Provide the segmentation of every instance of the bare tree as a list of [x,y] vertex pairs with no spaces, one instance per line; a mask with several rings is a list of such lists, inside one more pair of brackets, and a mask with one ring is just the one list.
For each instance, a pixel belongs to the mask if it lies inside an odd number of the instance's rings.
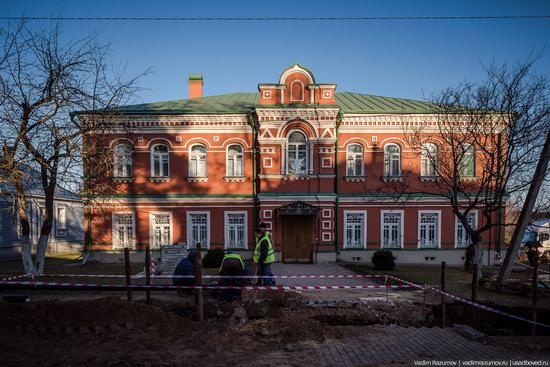
[[[3,156],[0,165],[5,180],[15,188],[15,201],[21,226],[22,252],[23,265],[26,273],[42,273],[48,241],[53,226],[54,210],[54,199],[60,187],[83,195],[83,159],[93,159],[95,170],[92,176],[101,174],[102,169],[107,170],[111,160],[111,151],[94,149],[95,144],[83,144],[83,140],[88,141],[99,133],[105,134],[109,129],[121,131],[113,122],[114,107],[127,103],[138,89],[137,81],[140,76],[126,77],[123,70],[116,70],[110,67],[108,61],[110,46],[99,42],[96,35],[90,35],[81,39],[64,41],[61,25],[54,21],[47,27],[34,27],[23,19],[1,30],[0,69],[0,122],[2,126],[0,137],[3,148]],[[34,264],[32,258],[32,247],[29,238],[30,231],[27,213],[27,197],[25,176],[36,172],[44,193],[44,211]],[[85,119],[75,118],[74,111],[94,111]],[[90,180],[85,189],[89,192],[94,190],[94,180]]]
[[[550,107],[548,103],[548,77],[534,74],[534,57],[524,62],[519,62],[512,66],[491,66],[486,68],[487,80],[475,83],[464,82],[457,86],[448,88],[433,98],[434,120],[418,125],[405,123],[406,133],[410,135],[422,159],[421,179],[433,179],[419,189],[446,199],[466,232],[469,244],[466,254],[466,268],[471,260],[478,265],[477,280],[481,278],[482,254],[481,244],[483,235],[496,226],[505,225],[502,211],[510,200],[521,200],[533,176],[546,133],[550,127]],[[469,217],[473,211],[479,211],[482,220],[478,226]],[[411,180],[405,180],[402,186],[411,191]]]

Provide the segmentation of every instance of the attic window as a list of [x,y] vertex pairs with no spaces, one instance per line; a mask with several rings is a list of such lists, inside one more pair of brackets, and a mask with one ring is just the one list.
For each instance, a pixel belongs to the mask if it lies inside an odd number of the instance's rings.
[[291,84],[291,101],[304,101],[304,86],[302,82],[298,80],[294,80]]

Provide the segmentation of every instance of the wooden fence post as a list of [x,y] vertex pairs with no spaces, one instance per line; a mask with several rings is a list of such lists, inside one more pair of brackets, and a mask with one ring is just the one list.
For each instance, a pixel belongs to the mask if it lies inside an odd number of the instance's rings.
[[[473,269],[472,278],[471,301],[475,303],[477,302],[477,288],[478,284],[477,280],[478,264],[474,264]],[[475,327],[476,323],[476,306],[472,305],[472,327],[476,328]]]
[[440,289],[442,293],[441,294],[441,298],[442,320],[442,328],[446,328],[446,309],[445,296],[443,292],[446,292],[446,286],[445,282],[446,274],[446,263],[444,260],[441,264],[441,278]]
[[[538,276],[538,272],[539,262],[538,255],[534,264],[533,273],[533,278],[532,301],[532,305],[531,320],[535,322],[537,321],[537,310]],[[531,335],[534,336],[536,335],[536,324],[531,324]]]
[[204,321],[203,308],[202,280],[202,271],[201,248],[201,242],[196,242],[195,272],[194,283],[197,288],[194,289],[195,310],[196,316],[197,321],[201,322]]
[[[150,246],[146,244],[145,261],[146,283],[147,287],[151,285],[151,261]],[[151,293],[150,288],[146,288],[146,304],[150,305],[151,303]]]
[[127,299],[128,301],[132,301],[132,294],[130,286],[131,286],[131,270],[130,265],[129,248],[125,246],[124,251],[125,271],[126,279]]

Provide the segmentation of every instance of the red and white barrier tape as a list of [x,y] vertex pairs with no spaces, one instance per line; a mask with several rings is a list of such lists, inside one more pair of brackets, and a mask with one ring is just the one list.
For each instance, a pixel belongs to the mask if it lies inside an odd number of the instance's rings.
[[[251,275],[243,276],[233,276],[211,275],[203,275],[202,278],[225,279],[254,279],[258,278],[289,279],[304,279],[327,278],[380,278],[385,277],[385,275],[375,274],[370,275],[352,274],[347,275],[282,275],[260,276]],[[125,278],[125,275],[87,274],[42,274],[35,277],[82,277],[105,278]],[[184,278],[194,278],[194,275],[151,275],[151,278],[161,279]],[[145,278],[145,275],[132,275],[132,278]]]
[[17,275],[4,277],[0,278],[0,281],[6,281],[13,280],[24,277],[31,276],[30,274],[20,274],[22,275]]
[[[528,264],[526,264],[516,260],[515,262],[520,265],[531,269],[534,269],[534,267],[533,267]],[[545,273],[550,274],[550,272],[545,270],[541,269],[539,265],[538,272],[541,273]]]
[[425,289],[429,289],[459,301],[487,311],[492,312],[515,319],[547,328],[550,328],[550,326],[542,323],[527,319],[511,314],[477,303],[468,300],[446,292],[444,292],[437,288],[427,285],[422,286],[387,274],[387,277],[403,283],[408,285],[414,288]]
[[129,286],[117,284],[113,285],[105,284],[79,283],[53,282],[18,281],[0,281],[0,285],[23,285],[30,286],[53,287],[59,287],[76,288],[81,287],[94,288],[96,287],[101,288],[124,289],[129,288],[148,289],[236,289],[259,290],[323,290],[346,289],[393,289],[410,288],[410,286],[405,284],[391,285],[346,285],[304,286],[284,286],[280,285],[266,286],[222,286],[215,284],[207,284],[200,286],[159,285],[131,285]]

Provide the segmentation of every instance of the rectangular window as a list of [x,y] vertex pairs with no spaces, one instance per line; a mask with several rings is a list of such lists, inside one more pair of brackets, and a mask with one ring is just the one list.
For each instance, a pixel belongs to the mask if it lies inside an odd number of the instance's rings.
[[419,248],[438,248],[440,245],[440,212],[435,212],[419,211],[419,225],[418,234]]
[[191,158],[190,171],[190,177],[206,177],[206,158],[205,154],[200,156],[195,156]]
[[64,206],[57,206],[56,211],[56,237],[62,237],[66,236],[66,207]]
[[403,212],[401,211],[382,211],[382,248],[401,248],[402,244]]
[[112,231],[113,239],[113,249],[120,249],[128,247],[134,249],[135,247],[135,236],[134,217],[134,213],[113,213],[113,227]]
[[[455,243],[457,248],[463,248],[467,247],[470,243],[470,236],[467,232],[460,220],[456,216],[456,236]],[[477,212],[470,212],[467,216],[467,221],[469,225],[473,229],[477,229]]]
[[208,212],[191,212],[187,214],[188,229],[188,248],[195,248],[197,242],[201,242],[201,247],[209,247],[209,234],[210,220]]
[[172,230],[172,217],[171,213],[150,213],[150,241],[151,247],[156,248],[160,248],[161,245],[168,245],[172,244],[172,240],[171,236]]
[[225,212],[225,248],[238,248],[247,249],[247,217],[246,212]]
[[344,211],[344,248],[366,248],[366,211]]

